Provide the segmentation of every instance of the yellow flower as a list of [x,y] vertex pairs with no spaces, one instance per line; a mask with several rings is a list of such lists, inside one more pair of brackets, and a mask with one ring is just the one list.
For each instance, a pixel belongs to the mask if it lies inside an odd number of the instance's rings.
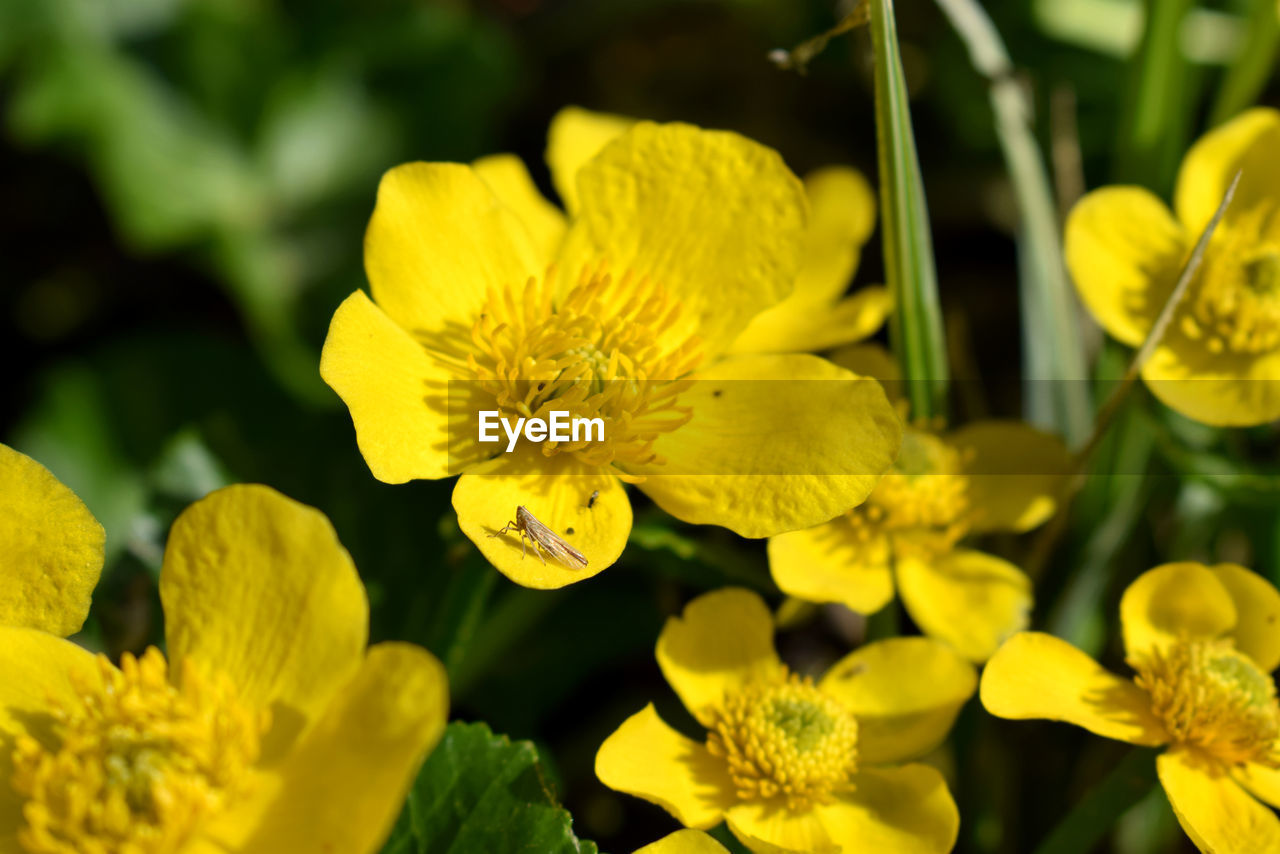
[[80,630],[88,613],[92,591],[98,582],[104,559],[104,530],[80,499],[38,462],[0,443],[0,625],[37,629],[65,637]]
[[1081,296],[1095,318],[1113,337],[1134,347],[1144,340],[1171,292],[1177,276],[1237,171],[1243,171],[1239,191],[1213,236],[1204,259],[1161,342],[1143,368],[1143,378],[1156,397],[1185,416],[1216,426],[1249,426],[1280,419],[1280,159],[1280,111],[1256,107],[1203,136],[1187,153],[1178,176],[1173,213],[1149,191],[1131,186],[1108,187],[1089,193],[1073,210],[1066,225],[1065,257]]
[[349,556],[324,515],[262,486],[232,486],[212,494],[186,510],[172,527],[160,580],[169,658],[153,647],[137,658],[126,654],[119,667],[53,635],[32,628],[0,627],[0,851],[18,854],[285,854],[327,851],[369,854],[385,840],[420,761],[442,734],[448,705],[444,669],[429,653],[407,644],[386,643],[367,648],[368,609],[365,593]]
[[773,650],[771,614],[761,598],[747,590],[729,588],[700,596],[687,606],[682,617],[668,619],[657,644],[657,659],[666,679],[708,734],[701,744],[665,725],[651,705],[629,718],[602,745],[596,757],[596,774],[606,786],[644,798],[664,808],[688,828],[709,829],[723,820],[746,846],[757,852],[860,852],[927,854],[952,850],[958,827],[958,812],[940,772],[926,765],[906,762],[938,746],[977,684],[974,668],[945,646],[925,638],[899,638],[867,645],[839,661],[818,681],[789,672]]
[[[806,204],[802,186],[773,151],[735,134],[643,122],[635,124],[575,169],[569,221],[539,196],[522,164],[512,156],[489,157],[474,165],[415,163],[392,169],[383,179],[364,247],[373,300],[357,291],[335,313],[322,355],[321,373],[351,409],[361,451],[375,476],[388,483],[461,474],[452,496],[461,529],[496,567],[522,585],[548,589],[583,580],[612,564],[622,552],[633,520],[623,481],[634,483],[662,508],[687,523],[723,525],[746,537],[761,537],[818,523],[862,501],[895,455],[901,428],[879,385],[810,355],[728,354],[748,321],[792,292],[805,239]],[[605,420],[605,442],[544,443],[510,454],[477,440],[477,412],[496,409],[511,419],[559,410]],[[525,556],[519,536],[491,536],[511,520],[520,505],[587,557],[586,569]]]
[[[985,661],[1006,637],[1026,627],[1032,603],[1031,582],[1021,570],[1002,558],[960,546],[966,536],[999,531],[1023,532],[1050,518],[1070,460],[1061,441],[1017,421],[979,421],[942,435],[915,425],[906,427],[898,460],[863,504],[818,527],[772,536],[767,547],[771,571],[780,590],[805,601],[841,603],[860,613],[875,613],[893,600],[895,586],[910,616],[924,633],[945,641],[973,662]],[[880,347],[864,346],[840,352],[832,359],[856,371],[883,379],[892,396],[897,382],[891,359]]]
[[638,849],[634,854],[728,854],[727,850],[711,836],[698,830],[684,829],[670,834],[662,839]]
[[1177,563],[1160,566],[1143,574],[1127,588],[1120,605],[1127,662],[1136,674],[1131,680],[1112,674],[1070,644],[1044,633],[1021,633],[1010,639],[988,663],[981,682],[981,701],[993,715],[1015,719],[1040,718],[1070,722],[1102,736],[1144,746],[1168,746],[1157,760],[1160,781],[1185,831],[1201,851],[1225,854],[1280,851],[1280,819],[1263,803],[1280,807],[1280,713],[1272,672],[1280,663],[1280,593],[1266,580],[1241,566]]

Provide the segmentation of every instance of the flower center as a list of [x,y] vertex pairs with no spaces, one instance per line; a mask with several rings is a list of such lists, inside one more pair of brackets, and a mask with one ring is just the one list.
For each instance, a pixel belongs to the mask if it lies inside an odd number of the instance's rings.
[[702,352],[697,336],[672,341],[669,331],[679,326],[682,305],[654,282],[627,274],[617,278],[602,268],[586,268],[575,287],[561,300],[555,299],[553,270],[540,281],[532,277],[522,286],[491,294],[487,306],[470,331],[475,349],[467,356],[467,370],[485,393],[492,395],[504,416],[547,417],[550,410],[567,411],[571,417],[603,419],[604,441],[546,442],[541,447],[544,454],[572,453],[588,464],[629,466],[662,463],[651,447],[658,435],[680,427],[692,417],[689,408],[678,406],[678,395],[690,385],[687,375],[701,362]]
[[885,534],[912,534],[912,544],[948,550],[967,533],[973,514],[969,499],[969,480],[964,471],[964,453],[938,436],[915,427],[908,427],[904,432],[900,455],[891,470],[883,476],[865,503],[849,513],[848,517],[856,532],[869,541]]
[[1280,754],[1274,746],[1280,734],[1280,708],[1277,704],[1275,683],[1246,656],[1234,649],[1229,641],[1182,641],[1129,662],[1137,672],[1135,683],[1150,695],[1153,708],[1175,743],[1196,747],[1227,763],[1255,762],[1280,769]]
[[249,767],[256,761],[266,716],[243,707],[229,678],[207,680],[192,665],[182,668],[180,686],[169,683],[167,662],[160,651],[150,647],[140,659],[126,653],[118,670],[100,655],[97,679],[75,679],[76,701],[55,706],[52,712],[52,737],[47,744],[29,736],[20,737],[14,752],[13,788],[25,802],[22,810],[25,822],[17,837],[24,850],[33,854],[68,854],[73,851],[100,854],[167,854],[178,851],[203,824],[244,792]]
[[1204,261],[1198,287],[1188,299],[1188,309],[1182,316],[1180,327],[1190,338],[1203,340],[1212,353],[1227,351],[1244,354],[1258,354],[1280,348],[1280,241],[1274,236],[1277,205],[1260,204],[1242,214],[1238,220],[1221,229]]
[[853,788],[850,778],[857,768],[857,724],[855,718],[834,699],[820,692],[810,679],[791,674],[782,679],[753,682],[726,697],[707,736],[708,751],[727,762],[739,796],[742,800],[764,800],[782,796],[791,810],[803,810],[815,802],[828,802],[832,793]]

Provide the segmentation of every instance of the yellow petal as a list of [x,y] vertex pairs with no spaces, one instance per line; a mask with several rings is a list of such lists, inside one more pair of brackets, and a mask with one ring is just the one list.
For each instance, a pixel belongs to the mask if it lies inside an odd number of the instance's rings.
[[1008,640],[987,663],[980,682],[980,697],[987,710],[996,716],[1012,719],[1043,719],[1069,722],[1105,737],[1140,745],[1155,746],[1168,740],[1152,712],[1147,695],[1131,682],[1108,672],[1083,652],[1064,641],[1049,635],[1035,632],[1022,632]]
[[385,841],[424,758],[442,737],[448,713],[448,689],[444,666],[426,651],[404,643],[386,643],[373,646],[355,678],[336,696],[319,721],[278,768],[259,776],[251,801],[220,819],[209,835],[238,854],[314,854],[318,852],[374,854]]
[[1018,421],[989,420],[974,422],[949,434],[946,439],[966,455],[965,468],[970,475],[969,498],[976,514],[972,525],[976,531],[1026,531],[1038,526],[1052,516],[1072,467],[1071,456],[1061,439]]
[[1213,567],[1214,574],[1232,598],[1236,612],[1236,622],[1229,634],[1238,649],[1251,657],[1263,672],[1270,672],[1280,666],[1280,593],[1270,581],[1243,567],[1232,564],[1220,564]]
[[919,763],[896,768],[865,768],[853,778],[855,786],[852,792],[839,796],[834,802],[817,808],[820,819],[831,838],[845,852],[874,852],[878,854],[944,854],[951,851],[958,835],[959,813],[942,775],[934,768]]
[[830,361],[856,374],[877,380],[883,387],[890,401],[897,401],[906,398],[900,368],[891,353],[880,344],[870,343],[854,345],[837,350],[827,357]]
[[901,439],[901,422],[878,384],[810,355],[737,356],[697,373],[698,381],[679,400],[692,408],[692,419],[678,429],[659,437],[654,448],[668,463],[643,470],[649,477],[638,486],[667,512],[689,523],[722,525],[745,537],[764,537],[822,524],[862,502],[896,456]]
[[699,830],[685,829],[671,834],[634,852],[634,854],[728,854],[727,850],[711,836]]
[[894,638],[870,644],[848,655],[832,666],[819,684],[822,691],[840,700],[858,718],[858,763],[868,765],[898,762],[925,754],[943,742],[961,708],[974,693],[978,682],[976,669],[947,646],[923,637]]
[[601,782],[610,788],[642,798],[663,808],[685,826],[698,829],[709,829],[721,821],[724,810],[735,802],[734,785],[723,762],[712,756],[704,746],[685,737],[664,723],[650,704],[626,720],[601,746],[596,756],[595,771]]
[[545,262],[555,257],[567,229],[567,224],[563,213],[543,196],[536,186],[523,162],[516,155],[500,154],[481,158],[473,163],[472,167],[496,195],[525,225],[537,249],[539,257]]
[[1274,769],[1254,763],[1247,763],[1233,770],[1233,774],[1238,782],[1257,798],[1275,807],[1280,807],[1280,769]]
[[1175,196],[1175,205],[1179,219],[1190,233],[1198,235],[1211,219],[1236,173],[1244,171],[1234,200],[1226,215],[1228,219],[1263,201],[1273,199],[1280,190],[1280,172],[1275,155],[1280,148],[1280,112],[1260,106],[1246,111],[1200,138],[1187,152],[1179,173]]
[[36,628],[64,637],[79,631],[84,622],[103,565],[105,532],[82,501],[40,463],[0,443],[0,625]]
[[76,675],[87,684],[98,672],[94,656],[79,646],[37,629],[0,626],[0,783],[0,852],[23,852],[16,840],[16,831],[24,822],[21,816],[21,802],[9,783],[14,773],[12,761],[16,736],[28,734],[46,743],[52,737],[49,731],[51,701],[73,702],[78,696],[72,677]]
[[681,616],[668,617],[657,642],[656,657],[664,676],[691,713],[706,726],[711,720],[710,710],[722,701],[726,693],[736,690],[745,682],[757,678],[769,678],[778,674],[782,666],[773,645],[773,619],[768,607],[756,593],[740,588],[725,588],[699,596],[687,604]]
[[1200,341],[1190,339],[1175,322],[1143,367],[1142,376],[1147,386],[1161,402],[1188,418],[1213,426],[1232,427],[1256,426],[1280,419],[1280,350],[1253,355],[1231,352],[1213,353]]
[[[615,563],[624,550],[632,525],[631,505],[622,483],[606,469],[586,469],[561,455],[550,459],[517,452],[467,472],[458,479],[453,492],[453,504],[461,528],[495,568],[520,585],[540,589],[556,589],[591,577]],[[503,534],[496,533],[514,520],[518,506],[524,506],[534,517],[588,560],[584,568],[534,548],[529,536],[523,539],[514,528]]]
[[896,566],[899,595],[912,618],[924,633],[946,642],[971,661],[986,661],[1006,639],[1027,626],[1032,605],[1031,582],[1021,570],[1003,559],[977,551],[961,549],[935,556],[914,554],[912,550],[899,550]]
[[748,802],[735,805],[726,812],[725,819],[730,830],[753,854],[834,854],[843,850],[829,836],[815,809],[793,812],[777,805]]
[[1157,757],[1157,767],[1160,780],[1181,826],[1199,850],[1208,854],[1264,854],[1280,850],[1280,819],[1268,808],[1253,798],[1223,770],[1187,751],[1174,749]]
[[368,606],[365,592],[351,559],[325,515],[262,485],[236,485],[221,489],[190,506],[175,521],[167,544],[159,587],[164,608],[171,669],[179,673],[185,658],[222,670],[235,682],[244,701],[271,710],[273,725],[263,749],[268,759],[287,747],[355,674],[364,658],[368,625]]
[[1147,571],[1128,586],[1122,597],[1120,610],[1126,653],[1130,657],[1140,654],[1155,646],[1162,646],[1181,637],[1194,638],[1217,638],[1230,631],[1236,623],[1236,610],[1228,589],[1212,570],[1201,564],[1187,562],[1166,564]]
[[574,214],[579,210],[577,180],[578,170],[608,143],[619,136],[636,123],[634,119],[603,113],[593,112],[574,106],[562,108],[553,118],[549,127],[546,161],[551,171],[552,181],[566,209]]
[[832,521],[809,529],[777,535],[769,539],[767,551],[771,573],[778,587],[785,593],[811,602],[837,602],[863,614],[875,613],[893,599],[894,586],[889,563],[889,543],[883,535],[870,540],[862,540],[843,516]]
[[[860,289],[847,298],[834,303],[824,302],[818,304],[792,296],[755,316],[729,349],[733,353],[751,353],[812,352],[860,341],[873,335],[882,327],[891,309],[892,303],[887,289],[881,286],[868,286]],[[796,287],[805,280],[801,276]]]
[[1150,192],[1136,187],[1119,186],[1102,188],[1086,195],[1071,211],[1066,224],[1064,243],[1065,260],[1081,297],[1096,320],[1113,336],[1124,343],[1135,346],[1142,342],[1171,291],[1194,236],[1188,237],[1164,204]]
[[[423,347],[381,311],[362,291],[356,291],[343,302],[334,315],[322,351],[320,373],[347,405],[355,425],[359,449],[374,476],[385,483],[401,483],[417,478],[432,479],[448,476],[451,466],[449,423],[450,397],[449,374]],[[454,449],[454,460],[464,457]]]
[[[682,300],[682,314],[669,333],[680,340],[698,334],[708,354],[722,353],[752,317],[792,293],[804,238],[806,204],[802,186],[774,151],[731,132],[704,131],[684,124],[658,125],[643,121],[609,145],[577,172],[582,209],[569,240],[586,261],[607,259],[612,270],[648,277]],[[578,273],[574,260],[566,259],[572,277]]]
[[545,266],[528,231],[473,169],[465,165],[445,163],[409,163],[389,170],[380,181],[375,209],[365,237],[365,265],[374,300],[395,322],[419,340],[469,330],[484,305],[489,289],[522,284],[530,275],[543,275]]

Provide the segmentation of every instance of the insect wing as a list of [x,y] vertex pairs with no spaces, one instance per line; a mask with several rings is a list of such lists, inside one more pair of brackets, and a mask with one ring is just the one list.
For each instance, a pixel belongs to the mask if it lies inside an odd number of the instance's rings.
[[518,520],[523,522],[524,529],[532,539],[548,553],[566,565],[577,568],[585,568],[588,562],[584,555],[573,547],[553,531],[535,518],[529,511],[520,506],[517,512]]

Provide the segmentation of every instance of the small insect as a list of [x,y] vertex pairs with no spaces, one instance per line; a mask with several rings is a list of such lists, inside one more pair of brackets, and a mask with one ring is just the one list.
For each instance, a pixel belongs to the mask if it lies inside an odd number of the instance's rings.
[[532,543],[535,553],[546,563],[543,551],[571,568],[585,568],[588,563],[586,557],[549,528],[535,518],[529,510],[523,506],[518,506],[515,520],[508,522],[504,527],[488,535],[492,537],[499,536],[513,530],[519,534],[522,548],[522,560],[526,552],[526,538]]
[[594,490],[590,496],[586,505],[586,509],[592,509],[595,503],[599,496],[599,490]]

